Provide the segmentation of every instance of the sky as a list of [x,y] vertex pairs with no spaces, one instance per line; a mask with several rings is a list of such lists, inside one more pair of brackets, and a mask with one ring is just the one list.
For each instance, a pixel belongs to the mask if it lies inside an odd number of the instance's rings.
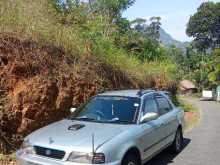
[[[129,19],[129,20],[133,20],[136,18],[143,18],[148,19],[153,16],[160,16],[162,20],[161,19],[162,26],[172,37],[180,41],[191,41],[192,39],[187,36],[185,32],[186,30],[186,25],[190,17],[190,16],[194,14],[201,3],[208,1],[209,0],[136,0],[135,4],[128,9],[128,10],[123,13],[123,17],[125,17]],[[220,0],[211,0],[215,2],[220,2]]]

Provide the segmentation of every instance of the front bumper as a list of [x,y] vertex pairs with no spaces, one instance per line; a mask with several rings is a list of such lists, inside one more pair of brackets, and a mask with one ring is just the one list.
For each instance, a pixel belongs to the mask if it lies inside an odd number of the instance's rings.
[[[92,164],[88,164],[78,163],[70,162],[62,160],[58,160],[47,158],[42,157],[34,155],[22,154],[21,155],[21,151],[20,150],[16,152],[16,157],[18,165],[94,165]],[[99,165],[119,165],[121,164],[120,161],[116,161],[114,162],[102,164]]]

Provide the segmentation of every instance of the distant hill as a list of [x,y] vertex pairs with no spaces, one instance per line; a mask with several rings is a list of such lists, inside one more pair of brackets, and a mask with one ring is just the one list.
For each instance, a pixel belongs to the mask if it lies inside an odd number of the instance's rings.
[[[160,35],[160,40],[162,44],[163,45],[168,48],[170,48],[172,46],[177,46],[175,47],[182,49],[185,53],[186,49],[186,46],[190,43],[188,42],[182,42],[175,39],[162,28],[161,27],[159,31]],[[140,26],[136,27],[138,31],[142,32],[143,36],[148,37],[150,36],[148,35],[150,34],[146,33],[146,29],[150,26],[146,25],[142,25],[144,26]]]
[[185,51],[186,47],[189,43],[190,42],[182,42],[175,39],[162,28],[160,30],[160,39],[163,45],[166,47],[176,46],[176,47],[181,49]]

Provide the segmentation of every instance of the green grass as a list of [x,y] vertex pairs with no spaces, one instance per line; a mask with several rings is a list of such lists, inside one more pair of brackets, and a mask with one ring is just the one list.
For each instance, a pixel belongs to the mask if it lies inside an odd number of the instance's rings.
[[184,110],[185,114],[186,115],[190,114],[191,117],[189,118],[190,117],[186,118],[185,116],[185,131],[188,131],[192,129],[195,125],[199,123],[200,119],[200,113],[199,109],[191,104],[188,103],[182,100],[180,100],[180,107]]
[[30,4],[29,0],[17,0],[12,2],[7,0],[2,0],[0,3],[0,11],[1,15],[0,20],[0,32],[16,32],[21,34],[25,37],[34,39],[43,44],[50,44],[62,48],[70,56],[74,58],[80,58],[89,53],[96,56],[98,62],[107,64],[123,72],[126,76],[131,77],[143,84],[155,77],[163,74],[170,81],[176,81],[178,73],[178,69],[176,65],[169,60],[150,62],[149,61],[141,62],[134,56],[130,55],[122,49],[119,48],[115,45],[110,36],[105,35],[106,26],[110,26],[111,30],[115,30],[102,17],[98,16],[94,18],[88,16],[78,17],[81,19],[85,19],[83,24],[74,24],[70,26],[66,26],[60,23],[61,17],[60,19],[52,5],[46,0],[33,0]]
[[185,112],[198,112],[198,109],[192,105],[188,103],[181,101],[180,106]]

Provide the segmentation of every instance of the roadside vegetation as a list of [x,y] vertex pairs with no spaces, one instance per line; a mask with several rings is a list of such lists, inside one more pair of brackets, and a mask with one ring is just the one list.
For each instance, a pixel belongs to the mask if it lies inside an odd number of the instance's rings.
[[185,114],[185,130],[186,132],[192,129],[195,125],[199,123],[201,115],[200,117],[200,110],[196,107],[189,103],[180,99],[180,104],[179,106],[184,110]]
[[191,16],[187,26],[186,33],[190,36],[194,38],[194,39],[187,48],[186,52],[186,56],[183,58],[179,64],[182,66],[184,73],[184,78],[190,79],[194,81],[198,87],[199,91],[205,88],[209,88],[211,89],[216,87],[220,82],[220,3],[207,2],[200,5],[195,14]]

